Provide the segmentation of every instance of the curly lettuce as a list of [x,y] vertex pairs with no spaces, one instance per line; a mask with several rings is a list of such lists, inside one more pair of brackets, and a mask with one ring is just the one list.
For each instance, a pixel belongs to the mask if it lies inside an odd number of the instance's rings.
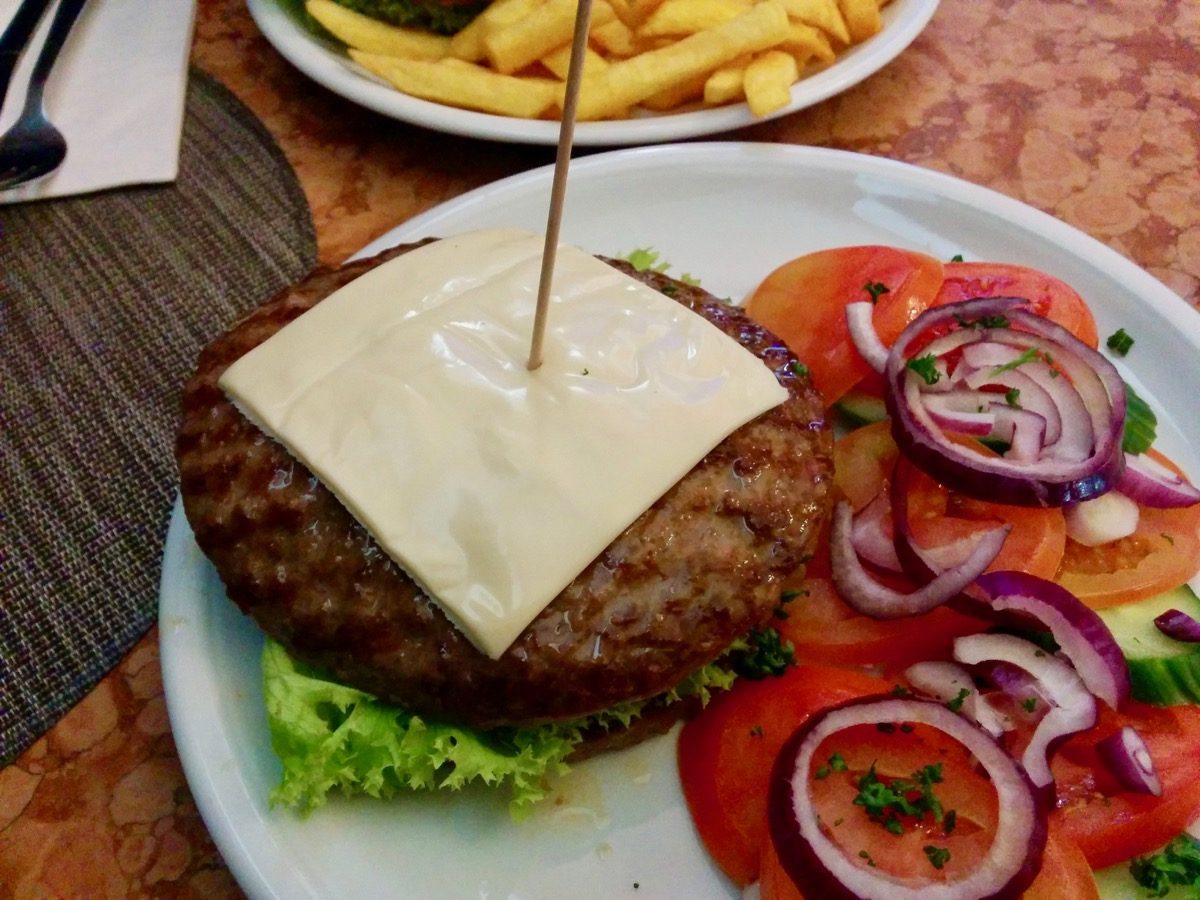
[[589,730],[629,725],[651,703],[667,703],[694,696],[706,703],[712,691],[728,689],[736,676],[715,664],[704,667],[672,691],[653,700],[624,703],[585,719],[534,728],[512,728],[483,732],[425,720],[356,689],[337,684],[293,660],[280,644],[267,640],[262,659],[265,699],[273,749],[283,765],[282,780],[272,793],[270,801],[307,813],[323,804],[331,791],[388,799],[405,790],[459,789],[472,781],[510,789],[510,814],[519,819],[547,795],[546,776],[566,773],[568,756]]

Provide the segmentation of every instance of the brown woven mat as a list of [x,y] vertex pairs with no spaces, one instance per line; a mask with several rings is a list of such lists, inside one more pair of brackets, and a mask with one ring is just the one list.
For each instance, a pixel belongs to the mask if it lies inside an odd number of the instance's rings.
[[237,316],[311,268],[317,255],[311,216],[294,174],[264,128],[227,90],[196,70],[190,76],[179,178],[173,185],[119,190],[98,195],[0,207],[0,766],[10,762],[98,682],[154,621],[163,537],[178,478],[171,453],[179,393],[201,346]]

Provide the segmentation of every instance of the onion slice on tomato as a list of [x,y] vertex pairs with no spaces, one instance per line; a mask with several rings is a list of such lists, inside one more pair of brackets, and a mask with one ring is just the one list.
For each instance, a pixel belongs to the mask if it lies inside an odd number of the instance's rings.
[[995,611],[1016,613],[1031,618],[1048,629],[1088,690],[1114,710],[1129,697],[1131,686],[1127,662],[1109,628],[1097,613],[1064,588],[1050,581],[1020,571],[997,571],[984,574],[977,579],[975,597],[984,599]]
[[[875,698],[855,701],[814,714],[785,742],[772,771],[768,797],[768,815],[771,837],[783,867],[797,884],[804,884],[806,895],[823,898],[897,898],[903,900],[966,900],[970,898],[1017,898],[1037,875],[1046,839],[1046,815],[1026,774],[1010,755],[984,731],[937,702],[912,699]],[[954,881],[931,881],[924,883],[894,877],[847,854],[831,838],[817,814],[811,790],[816,752],[826,739],[854,726],[912,722],[936,729],[964,746],[986,772],[998,796],[998,820],[992,841],[980,863],[969,875]]]
[[1117,487],[1127,496],[1144,506],[1154,508],[1174,508],[1191,506],[1200,501],[1200,491],[1183,477],[1145,456],[1126,454],[1124,471]]
[[[1125,386],[1112,363],[1055,323],[1020,309],[1026,302],[1016,298],[979,298],[927,309],[903,331],[890,350],[885,371],[886,402],[896,443],[907,457],[946,486],[973,497],[1025,506],[1064,506],[1106,493],[1119,481],[1126,462],[1120,445],[1125,413]],[[1058,440],[1044,444],[1036,458],[985,457],[953,441],[928,412],[924,398],[932,392],[943,398],[948,390],[980,390],[994,383],[1001,388],[1005,372],[1025,368],[1043,392],[1055,399],[1060,429]],[[911,353],[925,333],[958,323],[997,320],[1003,316],[1007,327],[971,326],[937,339],[918,353],[935,357],[928,364],[940,374],[932,385],[909,366]],[[975,346],[1008,348],[1008,361],[989,369],[958,365],[953,376],[939,377],[948,368],[936,353],[961,351],[965,355]],[[1038,414],[1043,424],[1041,442],[1052,432],[1052,416]],[[946,384],[962,370],[964,374],[960,384]]]
[[961,713],[981,727],[991,735],[997,737],[1015,727],[1015,723],[1000,713],[979,690],[968,671],[955,663],[938,660],[917,662],[904,671],[905,678],[917,690],[944,702],[957,704]]
[[928,612],[956,596],[982,573],[1000,551],[1008,532],[1006,528],[984,534],[964,561],[943,571],[930,581],[911,593],[901,592],[875,581],[865,569],[853,545],[853,513],[850,504],[843,500],[835,506],[830,534],[831,572],[832,580],[842,599],[859,613],[880,619],[900,618]]
[[1117,489],[1097,497],[1071,506],[1064,510],[1067,534],[1072,540],[1084,546],[1093,547],[1112,542],[1133,534],[1137,529],[1140,513],[1137,503]]
[[1157,797],[1162,795],[1162,787],[1148,747],[1134,727],[1124,726],[1121,730],[1097,743],[1096,750],[1101,759],[1121,784],[1131,791],[1150,794]]
[[847,304],[845,312],[848,329],[854,346],[865,362],[877,373],[883,374],[889,351],[879,338],[872,321],[874,305],[866,301],[857,301]]
[[1067,663],[1024,639],[1004,634],[977,634],[957,638],[954,642],[954,658],[962,664],[971,665],[994,661],[1008,662],[1025,670],[1038,680],[1044,694],[1054,706],[1040,721],[1022,755],[1021,763],[1033,784],[1039,788],[1046,788],[1054,782],[1048,758],[1053,745],[1059,740],[1095,725],[1097,715],[1096,702],[1074,669]]

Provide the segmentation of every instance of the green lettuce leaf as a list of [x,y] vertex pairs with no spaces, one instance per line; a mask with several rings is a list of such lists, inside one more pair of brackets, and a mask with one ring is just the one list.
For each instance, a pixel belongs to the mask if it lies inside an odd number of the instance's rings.
[[628,725],[650,703],[665,703],[695,695],[706,704],[713,690],[728,689],[736,676],[715,664],[706,666],[660,699],[625,703],[584,719],[537,728],[501,729],[485,732],[428,721],[362,692],[333,682],[293,660],[280,644],[267,640],[262,659],[265,699],[273,749],[284,767],[281,781],[271,794],[271,801],[306,813],[321,805],[332,790],[387,799],[404,790],[459,789],[472,781],[510,788],[510,813],[518,819],[547,794],[546,776],[567,772],[566,759],[587,730]]

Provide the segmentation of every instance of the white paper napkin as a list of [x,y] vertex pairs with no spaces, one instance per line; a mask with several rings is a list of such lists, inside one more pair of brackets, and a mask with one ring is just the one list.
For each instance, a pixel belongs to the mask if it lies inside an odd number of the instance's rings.
[[[64,135],[69,146],[65,161],[54,173],[34,182],[0,193],[0,204],[77,194],[125,185],[171,182],[177,174],[195,0],[90,0],[82,11],[52,71],[45,95],[47,116]],[[6,130],[17,118],[24,101],[26,84],[57,4],[52,5],[18,66],[0,116],[0,130]],[[0,30],[15,16],[20,0],[0,0]]]

